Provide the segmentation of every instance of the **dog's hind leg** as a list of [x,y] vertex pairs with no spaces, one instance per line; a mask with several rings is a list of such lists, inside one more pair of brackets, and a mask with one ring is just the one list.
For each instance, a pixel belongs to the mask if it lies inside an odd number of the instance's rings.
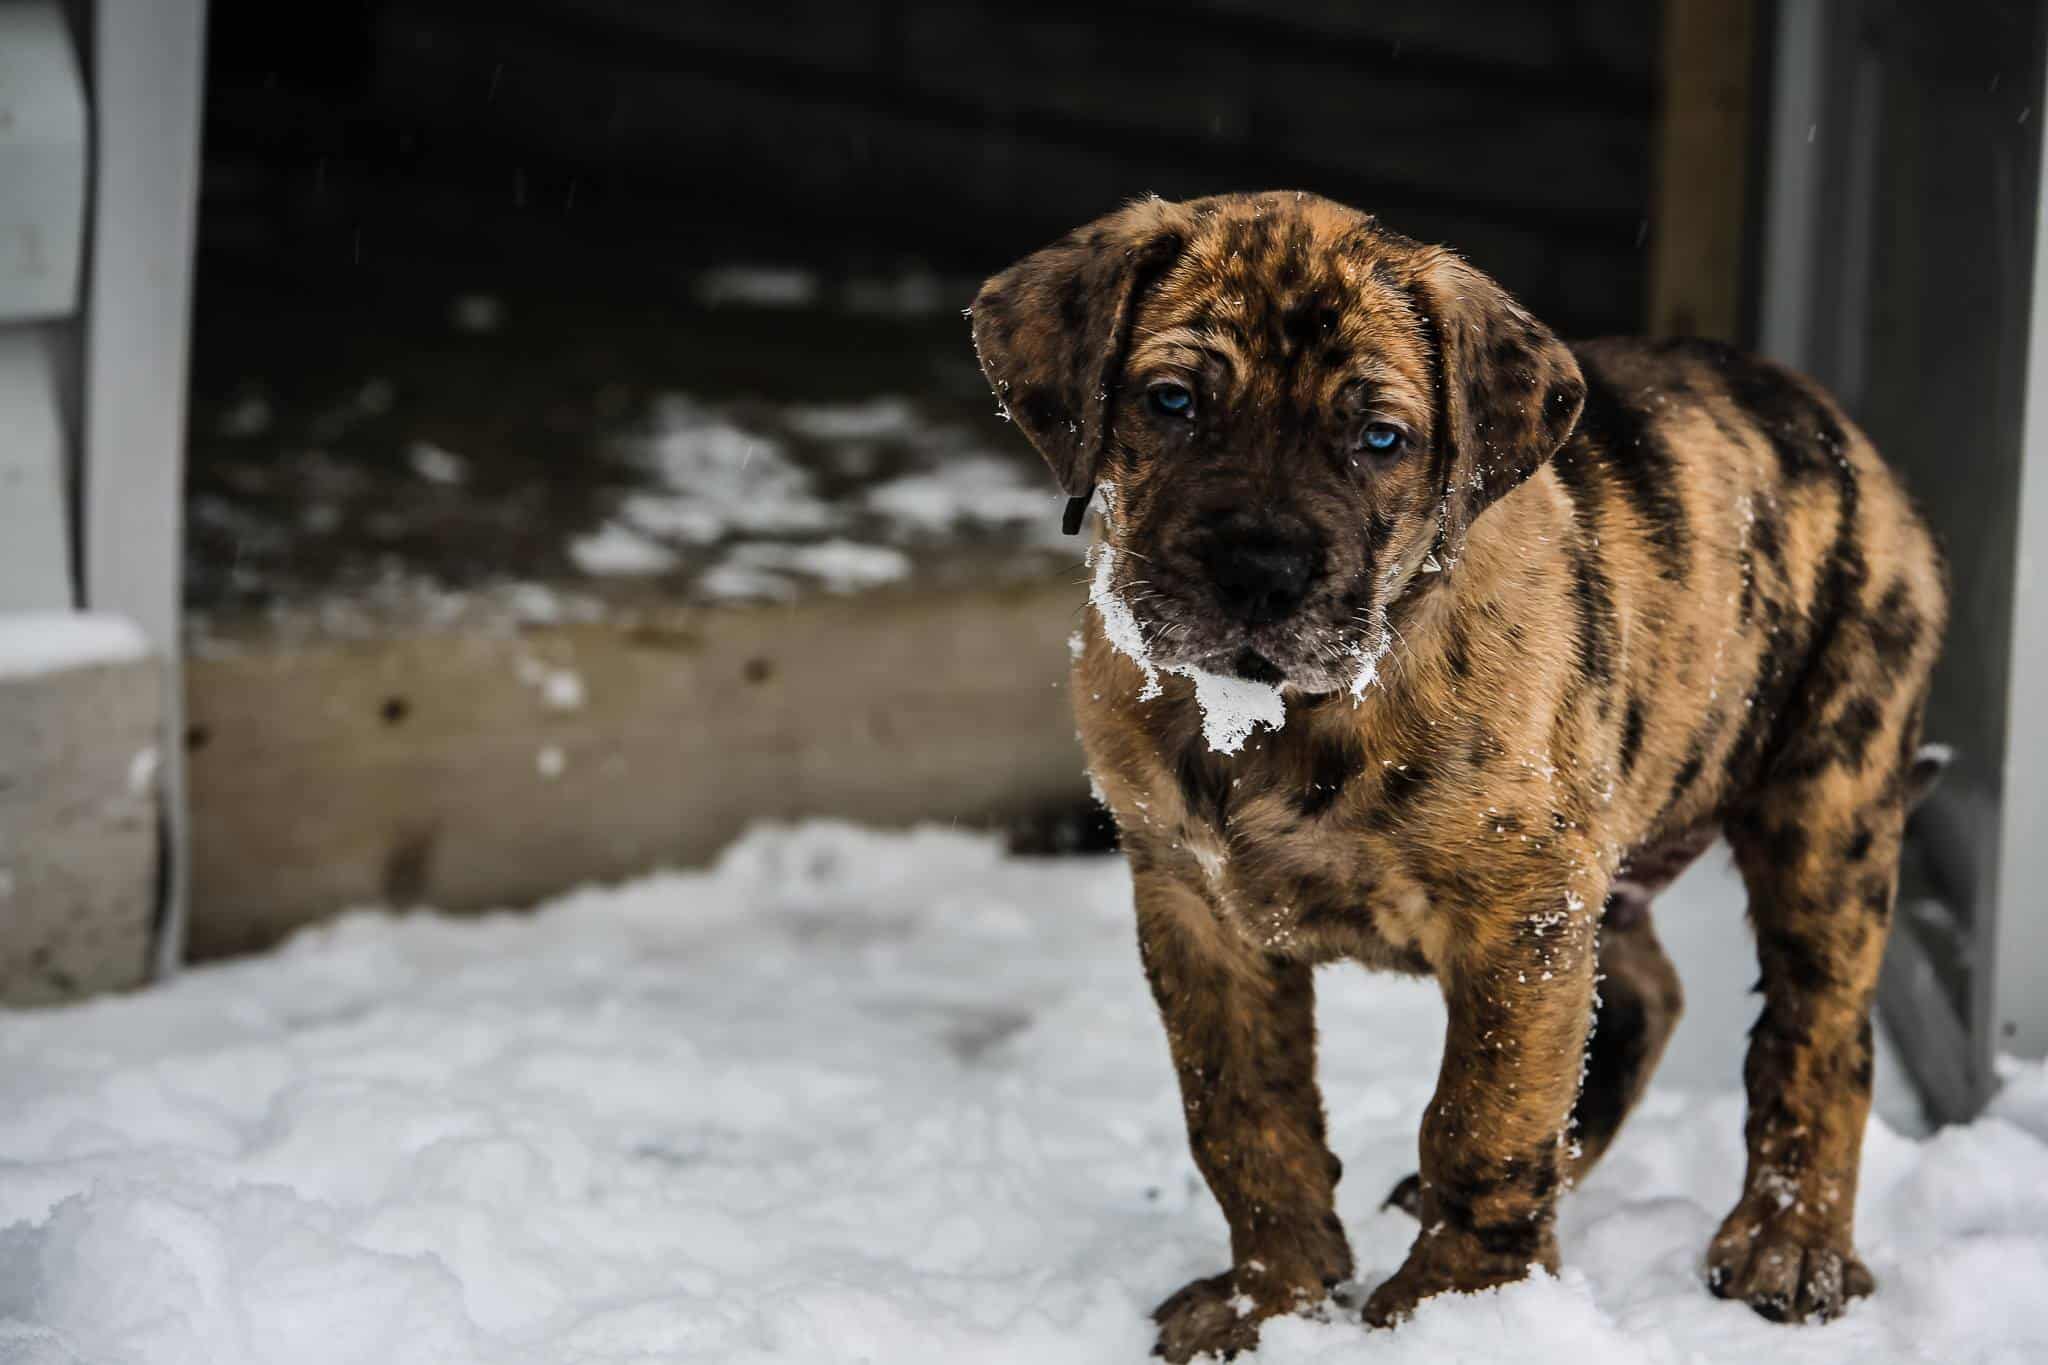
[[1683,1011],[1683,993],[1678,973],[1655,936],[1647,906],[1622,908],[1611,904],[1600,931],[1598,1003],[1593,1034],[1587,1045],[1586,1072],[1573,1113],[1575,1146],[1568,1172],[1572,1183],[1582,1179],[1606,1151],[1622,1123],[1641,1096]]
[[1854,1206],[1873,1075],[1872,1004],[1893,905],[1905,816],[1927,780],[1917,746],[1925,683],[1921,668],[1888,675],[1870,667],[1853,628],[1832,642],[1819,661],[1784,747],[1727,822],[1727,833],[1749,894],[1764,1000],[1745,1063],[1748,1162],[1743,1194],[1711,1243],[1706,1261],[1710,1288],[1776,1321],[1824,1320],[1838,1315],[1849,1298],[1871,1292],[1874,1281],[1852,1246]]

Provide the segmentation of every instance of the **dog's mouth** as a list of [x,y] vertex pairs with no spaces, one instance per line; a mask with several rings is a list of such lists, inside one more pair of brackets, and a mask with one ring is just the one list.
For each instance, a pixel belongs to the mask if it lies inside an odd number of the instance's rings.
[[1129,635],[1152,666],[1198,671],[1303,695],[1317,695],[1344,690],[1354,684],[1370,633],[1365,613],[1354,611],[1348,619],[1336,619],[1336,603],[1325,594],[1278,619],[1255,621],[1230,620],[1216,612],[1210,599],[1214,591],[1204,580],[1172,572],[1163,556],[1131,557],[1142,569],[1131,584],[1098,583],[1093,591],[1100,598],[1107,592],[1110,619],[1122,615],[1128,622]]
[[1318,645],[1325,637],[1317,632],[1296,632],[1282,638],[1267,640],[1219,640],[1210,649],[1185,651],[1178,659],[1164,658],[1160,662],[1180,662],[1214,674],[1273,687],[1290,693],[1314,695],[1341,690],[1351,685],[1356,669],[1354,652],[1332,637]]
[[1230,660],[1229,673],[1241,679],[1277,687],[1287,680],[1286,672],[1254,648],[1245,647],[1238,650]]

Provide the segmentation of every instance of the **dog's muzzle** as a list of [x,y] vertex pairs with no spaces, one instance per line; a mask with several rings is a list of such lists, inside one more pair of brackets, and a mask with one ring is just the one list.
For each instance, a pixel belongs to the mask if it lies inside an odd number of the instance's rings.
[[1199,549],[1198,558],[1218,615],[1232,624],[1253,628],[1281,623],[1292,616],[1307,598],[1322,569],[1323,550],[1307,528],[1277,521],[1247,526],[1225,526],[1212,533]]

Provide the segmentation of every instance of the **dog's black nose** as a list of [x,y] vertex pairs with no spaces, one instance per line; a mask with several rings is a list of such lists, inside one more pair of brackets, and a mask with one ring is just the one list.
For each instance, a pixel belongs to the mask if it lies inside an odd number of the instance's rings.
[[1222,537],[1211,542],[1204,557],[1204,566],[1220,610],[1229,617],[1254,626],[1280,621],[1292,614],[1306,596],[1318,566],[1318,552],[1306,539],[1277,534]]

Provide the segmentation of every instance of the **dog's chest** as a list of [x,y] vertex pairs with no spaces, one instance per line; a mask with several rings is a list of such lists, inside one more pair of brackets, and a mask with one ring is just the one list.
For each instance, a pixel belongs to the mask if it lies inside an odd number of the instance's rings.
[[1350,956],[1397,970],[1426,971],[1439,945],[1429,896],[1383,840],[1340,810],[1305,815],[1298,797],[1265,781],[1255,765],[1247,765],[1213,803],[1187,804],[1176,842],[1198,870],[1204,895],[1217,919],[1257,950],[1307,957]]

